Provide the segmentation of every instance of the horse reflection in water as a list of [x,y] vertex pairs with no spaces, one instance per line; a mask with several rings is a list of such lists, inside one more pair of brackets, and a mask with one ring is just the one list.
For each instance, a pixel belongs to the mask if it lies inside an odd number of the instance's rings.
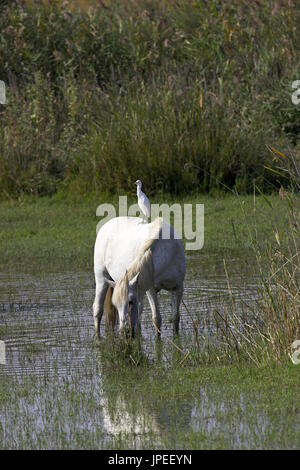
[[[109,354],[109,348],[107,342],[103,346],[103,355],[98,348],[96,354],[100,354],[98,363],[101,377],[101,392],[99,396],[99,407],[102,417],[103,428],[109,440],[107,445],[113,445],[111,439],[116,440],[129,448],[160,448],[168,443],[169,438],[175,439],[179,427],[183,433],[190,426],[193,406],[193,402],[188,402],[180,397],[176,398],[176,408],[181,409],[180,414],[174,410],[174,402],[167,398],[162,400],[161,395],[155,396],[155,392],[151,393],[151,377],[148,377],[150,393],[139,393],[140,388],[137,380],[136,367],[128,366],[129,359],[119,354],[116,367],[111,358],[114,354]],[[162,357],[168,351],[168,362],[178,362],[181,357],[175,347],[168,350],[168,345],[156,339],[153,361],[161,363]],[[134,359],[138,356],[143,361],[149,361],[143,349],[142,341],[137,340]],[[163,381],[168,382],[168,374],[162,375],[160,384],[163,388]],[[122,338],[111,337],[113,343],[127,341]],[[116,368],[120,368],[120,373],[116,374]],[[123,380],[120,380],[120,374],[124,375]],[[144,382],[146,378],[139,379]]]
[[115,325],[118,315],[120,331],[128,329],[133,337],[137,325],[140,326],[140,320],[143,309],[143,300],[146,293],[151,307],[153,324],[159,336],[161,328],[161,317],[158,302],[157,293],[163,289],[171,292],[173,325],[174,333],[178,333],[180,314],[179,310],[183,292],[183,283],[185,275],[185,256],[182,242],[172,226],[160,218],[149,224],[145,223],[143,219],[135,217],[119,217],[110,220],[99,230],[95,244],[94,257],[94,267],[96,286],[95,298],[93,306],[94,325],[96,335],[100,337],[100,324],[105,305],[108,324]]

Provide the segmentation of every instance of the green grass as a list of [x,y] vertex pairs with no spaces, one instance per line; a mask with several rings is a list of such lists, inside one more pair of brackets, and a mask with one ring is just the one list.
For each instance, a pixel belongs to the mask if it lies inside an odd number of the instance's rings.
[[[1,226],[0,231],[0,264],[6,269],[19,269],[23,271],[48,270],[72,270],[93,269],[93,248],[96,235],[96,226],[101,219],[95,215],[98,205],[105,202],[113,204],[118,212],[118,197],[103,197],[79,200],[57,200],[57,198],[25,198],[17,201],[3,202],[0,205]],[[222,256],[229,253],[237,255],[243,259],[251,258],[252,243],[255,238],[262,247],[268,242],[276,243],[274,231],[276,226],[280,234],[284,233],[286,225],[286,203],[275,194],[269,197],[272,207],[259,195],[255,200],[250,196],[239,198],[232,195],[217,197],[201,195],[180,199],[163,196],[151,199],[152,203],[181,203],[204,204],[205,241],[200,255],[214,255]],[[129,196],[128,205],[136,203],[136,196]]]

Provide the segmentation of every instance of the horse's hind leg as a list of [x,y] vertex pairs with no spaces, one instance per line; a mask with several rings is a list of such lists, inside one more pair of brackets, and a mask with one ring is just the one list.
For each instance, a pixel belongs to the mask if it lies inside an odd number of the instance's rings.
[[179,329],[180,313],[180,305],[182,298],[183,293],[183,289],[184,288],[180,287],[175,290],[171,292],[171,302],[172,312],[173,326],[173,330],[175,334],[178,334]]
[[104,303],[108,287],[108,286],[104,281],[102,282],[96,282],[96,288],[95,297],[93,305],[93,313],[94,323],[95,333],[97,337],[100,337],[100,325],[103,313],[104,307]]
[[157,295],[157,292],[153,288],[147,291],[147,295],[150,305],[152,312],[152,317],[154,326],[158,335],[160,335],[161,323],[161,316],[159,310]]

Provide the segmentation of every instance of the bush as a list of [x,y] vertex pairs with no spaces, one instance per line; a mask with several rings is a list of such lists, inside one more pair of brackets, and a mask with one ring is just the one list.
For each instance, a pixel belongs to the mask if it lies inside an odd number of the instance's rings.
[[0,78],[7,83],[8,104],[0,108],[0,197],[16,196],[22,193],[52,194],[61,188],[68,192],[126,191],[137,177],[145,182],[148,192],[164,191],[174,194],[221,189],[220,181],[229,187],[244,192],[252,190],[254,180],[263,188],[285,185],[284,178],[266,173],[265,166],[270,166],[272,158],[266,147],[270,142],[284,151],[290,146],[299,145],[299,108],[291,103],[291,82],[300,77],[298,11],[291,3],[258,0],[254,3],[234,0],[229,2],[135,1],[95,2],[95,6],[80,8],[73,2],[15,2],[1,5]]

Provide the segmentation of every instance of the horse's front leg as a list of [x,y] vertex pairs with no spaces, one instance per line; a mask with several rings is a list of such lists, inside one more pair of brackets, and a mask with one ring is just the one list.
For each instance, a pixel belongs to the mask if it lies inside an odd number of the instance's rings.
[[172,312],[173,326],[173,330],[174,334],[178,334],[179,329],[180,313],[180,305],[182,298],[183,293],[183,289],[184,288],[180,287],[175,290],[171,292],[171,304]]
[[136,330],[137,334],[140,334],[141,332],[141,321],[143,309],[143,298],[139,298],[141,299],[137,300],[138,309],[137,313]]
[[129,320],[131,332],[131,337],[134,339],[136,331],[139,335],[140,334],[141,328],[141,316],[143,309],[143,302],[142,300],[134,299],[131,304],[129,308],[129,312],[130,312],[129,316]]
[[158,335],[162,334],[161,333],[161,317],[158,304],[157,291],[153,288],[152,288],[147,291],[147,295],[150,305],[152,312],[152,317],[154,326]]

